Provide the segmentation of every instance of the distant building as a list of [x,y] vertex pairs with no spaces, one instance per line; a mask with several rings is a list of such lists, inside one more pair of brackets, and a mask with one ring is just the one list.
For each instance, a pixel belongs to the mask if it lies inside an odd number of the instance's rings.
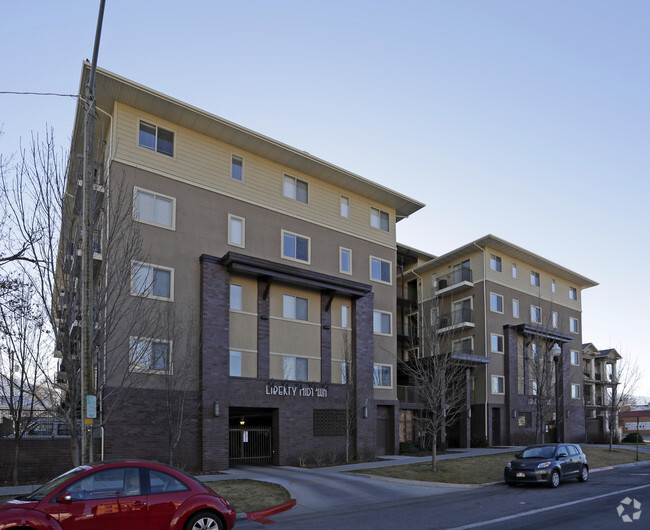
[[629,434],[639,432],[646,442],[650,442],[650,406],[645,406],[634,406],[619,414],[622,433],[622,438]]
[[[431,322],[439,335],[452,334],[449,348],[467,365],[469,386],[466,411],[461,420],[447,430],[447,442],[453,445],[468,446],[473,437],[484,438],[491,445],[528,443],[534,441],[536,424],[543,433],[543,439],[553,440],[557,424],[560,440],[580,442],[585,440],[581,328],[581,292],[597,283],[529,251],[489,234],[450,252],[429,260],[425,254],[398,248],[398,261],[405,264],[398,288],[398,306],[402,312],[402,331],[399,344],[400,359],[406,361],[413,356],[431,355],[420,341],[410,339],[421,334],[417,326]],[[398,372],[398,390],[402,423],[400,432],[403,442],[417,435],[417,415],[421,413],[416,388],[412,388],[406,374]],[[557,369],[559,419],[557,421],[554,386]],[[557,364],[553,362],[553,348],[556,344],[559,349]],[[541,366],[539,374],[534,371],[533,366]]]

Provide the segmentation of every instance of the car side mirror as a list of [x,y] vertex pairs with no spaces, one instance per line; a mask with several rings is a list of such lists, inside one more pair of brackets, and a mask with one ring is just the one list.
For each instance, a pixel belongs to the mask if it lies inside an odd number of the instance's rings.
[[66,491],[64,492],[63,492],[58,496],[57,501],[62,504],[70,504],[72,501],[72,496],[70,492]]
[[566,454],[568,453],[562,452],[557,455],[557,458],[565,458],[569,455]]
[[522,454],[520,451],[519,453],[515,453],[514,457],[517,458],[521,458]]

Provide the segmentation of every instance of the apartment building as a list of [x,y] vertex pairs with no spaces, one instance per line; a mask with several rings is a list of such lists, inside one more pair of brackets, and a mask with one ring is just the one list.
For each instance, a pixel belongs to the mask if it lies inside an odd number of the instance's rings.
[[[587,442],[594,443],[602,443],[609,440],[609,416],[611,412],[611,392],[619,383],[617,379],[618,370],[617,364],[621,359],[620,355],[614,348],[600,350],[592,343],[582,344],[582,359],[584,379],[583,392],[585,408],[586,436]],[[610,425],[615,425],[618,431],[618,419],[614,418]],[[614,440],[619,439],[620,433],[616,433]]]
[[[99,207],[97,233],[105,243],[113,227],[100,221],[111,206],[111,189],[123,184],[133,205],[130,220],[141,233],[143,257],[132,261],[128,298],[146,300],[146,307],[129,318],[134,320],[167,307],[196,340],[196,348],[160,332],[131,336],[121,353],[129,358],[123,378],[141,381],[129,387],[129,405],[114,410],[103,431],[104,458],[137,457],[167,459],[165,441],[169,433],[165,404],[170,380],[183,371],[192,375],[178,392],[185,396],[186,417],[179,445],[180,461],[189,469],[217,470],[235,463],[268,463],[287,465],[323,458],[342,461],[347,451],[363,459],[397,450],[399,414],[396,384],[396,223],[424,207],[421,203],[318,158],[99,68],[96,79],[95,138],[104,151],[96,167],[106,196]],[[82,152],[83,110],[77,111],[72,144],[72,157]],[[114,347],[100,351],[97,365],[118,363],[120,348]],[[97,262],[99,277],[111,267],[100,251]],[[86,86],[90,65],[84,62],[80,87]],[[117,329],[107,342],[128,334]]]
[[[539,441],[553,441],[557,436],[564,441],[584,441],[585,429],[581,327],[581,292],[597,283],[529,251],[490,234],[424,263],[411,260],[411,267],[404,271],[402,292],[407,293],[410,328],[418,327],[418,340],[399,341],[401,360],[429,355],[432,349],[451,352],[466,371],[467,399],[459,420],[447,427],[446,440],[450,445],[468,446],[473,438],[486,440],[490,445],[523,444]],[[411,388],[408,373],[401,371],[398,375],[398,392],[402,413],[402,420],[411,420],[415,434],[411,434],[411,426],[402,426],[402,442],[408,437],[417,437],[417,415],[422,413],[416,388]]]

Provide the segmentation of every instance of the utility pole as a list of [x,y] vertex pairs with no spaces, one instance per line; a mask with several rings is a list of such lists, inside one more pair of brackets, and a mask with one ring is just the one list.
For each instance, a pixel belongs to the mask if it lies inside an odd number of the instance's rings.
[[85,89],[84,146],[82,191],[83,195],[82,216],[82,274],[81,311],[81,411],[82,426],[81,447],[81,464],[93,462],[93,421],[96,416],[96,400],[94,380],[94,349],[93,345],[94,325],[94,305],[93,242],[95,214],[94,209],[94,177],[95,171],[94,138],[95,96],[95,76],[105,1],[101,0],[100,5],[90,74]]

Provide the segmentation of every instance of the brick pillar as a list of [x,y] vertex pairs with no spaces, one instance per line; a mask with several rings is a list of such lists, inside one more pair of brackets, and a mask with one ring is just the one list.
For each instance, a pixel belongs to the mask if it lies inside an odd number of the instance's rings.
[[503,327],[504,337],[504,367],[505,395],[504,420],[502,428],[502,433],[505,428],[506,438],[502,443],[511,444],[513,433],[513,411],[517,405],[518,387],[518,334],[516,328],[510,324]]
[[[229,383],[229,275],[226,269],[220,265],[219,259],[211,256],[202,255],[200,259],[201,278],[200,291],[200,312],[201,346],[200,358],[201,426],[202,471],[209,472],[228,468],[229,448],[229,411],[228,407]],[[215,404],[219,405],[219,416],[215,416]]]
[[327,292],[321,292],[321,344],[320,348],[321,352],[321,376],[320,381],[327,384],[331,383],[331,351],[332,347],[331,330],[332,317],[331,310],[331,305],[332,295]]
[[270,281],[261,277],[258,281],[258,310],[257,343],[257,378],[261,380],[269,380],[270,363],[269,359],[270,343],[270,287],[268,283]]
[[[374,455],[376,451],[377,415],[376,406],[374,400],[373,373],[374,357],[373,314],[374,300],[374,292],[352,300],[352,342],[351,347],[354,360],[355,395],[357,415],[356,454],[360,457]],[[367,417],[364,419],[364,407],[367,407]]]
[[466,398],[464,411],[460,416],[459,422],[460,424],[460,447],[470,448],[471,444],[471,419],[470,415],[471,399],[471,369],[466,367],[465,374]]

